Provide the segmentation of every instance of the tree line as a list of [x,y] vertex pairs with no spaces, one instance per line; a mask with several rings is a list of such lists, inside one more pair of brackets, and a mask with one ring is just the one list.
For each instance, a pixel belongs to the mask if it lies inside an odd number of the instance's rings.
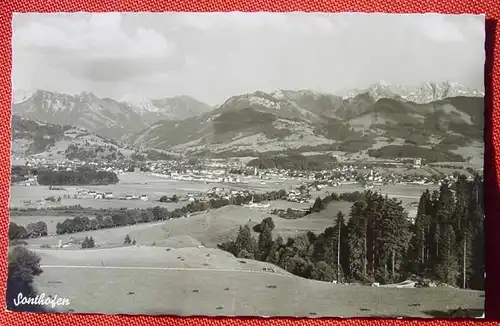
[[[196,199],[183,207],[170,210],[164,207],[156,206],[152,208],[128,210],[117,210],[106,216],[98,214],[95,218],[91,219],[85,216],[79,216],[67,219],[56,224],[56,233],[61,234],[72,233],[109,228],[119,227],[141,223],[145,223],[180,218],[191,214],[219,208],[230,205],[239,205],[248,204],[252,199],[251,195],[246,196],[237,196],[228,199],[224,198],[212,198],[206,201]],[[261,198],[268,198],[273,195],[263,194]]]
[[47,236],[47,225],[44,221],[39,221],[34,223],[30,223],[25,227],[12,222],[10,222],[9,229],[9,240],[16,240],[32,238]]
[[296,170],[303,171],[312,170],[316,171],[327,170],[331,170],[335,165],[335,160],[332,156],[326,155],[321,155],[305,156],[299,153],[292,153],[283,156],[269,155],[265,155],[254,159],[247,163],[247,167],[256,167],[260,169],[275,169]]
[[80,170],[76,171],[38,171],[37,180],[40,185],[102,185],[115,184],[119,181],[118,177],[114,172],[89,170]]
[[[229,198],[211,198],[206,201],[196,199],[183,207],[170,210],[164,207],[156,206],[152,208],[142,209],[125,209],[103,210],[96,211],[96,216],[93,218],[81,215],[71,218],[67,218],[62,222],[58,222],[56,226],[56,234],[66,234],[125,226],[179,218],[194,213],[205,211],[211,209],[216,209],[230,205],[242,205],[250,203],[251,201],[258,202],[266,200],[273,200],[281,198],[285,198],[287,194],[285,190],[280,190],[262,194],[242,194]],[[9,229],[9,239],[14,240],[45,236],[47,235],[47,226],[45,225],[44,233],[30,232],[24,227],[11,222]],[[75,206],[74,209],[81,209],[81,206]]]
[[322,211],[327,208],[330,203],[336,201],[340,201],[355,202],[359,200],[363,200],[365,197],[365,193],[356,191],[355,192],[336,194],[338,193],[332,193],[328,195],[323,198],[319,197],[316,198],[312,206],[305,211],[301,210],[297,210],[289,208],[285,210],[281,209],[273,209],[271,212],[272,215],[276,215],[282,218],[290,219],[294,219],[301,218],[305,216],[313,213]]
[[317,197],[312,206],[307,210],[306,215],[307,215],[324,210],[330,203],[336,201],[340,201],[355,202],[364,200],[366,196],[366,192],[354,191],[356,192],[350,192],[338,194],[336,193],[332,193],[324,197],[325,198]]
[[266,218],[252,229],[258,234],[255,239],[248,224],[241,227],[235,240],[220,244],[219,248],[229,252],[238,257],[265,261],[276,265],[298,276],[324,281],[353,282],[371,283],[375,282],[386,283],[396,282],[411,278],[432,280],[453,286],[484,290],[484,260],[483,256],[484,240],[484,207],[482,198],[483,180],[478,176],[471,182],[461,175],[454,184],[442,184],[439,190],[433,192],[425,191],[421,197],[415,222],[411,223],[400,201],[370,191],[364,192],[364,198],[354,202],[347,217],[341,211],[333,218],[334,222],[319,235],[309,232],[285,240],[280,236],[273,238],[272,232],[275,227],[272,217]]

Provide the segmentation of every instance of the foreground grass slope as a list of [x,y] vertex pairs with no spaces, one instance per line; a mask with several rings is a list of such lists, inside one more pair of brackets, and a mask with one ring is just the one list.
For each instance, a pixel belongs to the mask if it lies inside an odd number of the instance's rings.
[[36,285],[41,292],[56,293],[71,300],[71,304],[68,308],[76,312],[126,314],[214,315],[231,316],[355,316],[393,316],[432,317],[438,311],[445,313],[458,308],[479,310],[483,309],[482,292],[458,290],[445,288],[423,289],[402,289],[376,288],[360,286],[345,286],[279,275],[236,271],[206,270],[159,270],[92,268],[54,268],[44,267],[44,272],[38,279]]

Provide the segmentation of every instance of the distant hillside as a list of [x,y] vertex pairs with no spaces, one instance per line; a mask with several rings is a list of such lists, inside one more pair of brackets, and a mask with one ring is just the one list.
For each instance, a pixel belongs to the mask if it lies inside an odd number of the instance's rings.
[[119,142],[99,136],[84,129],[70,126],[64,126],[54,125],[13,115],[12,118],[12,143],[11,152],[13,155],[26,156],[32,156],[51,159],[79,159],[83,160],[102,159],[117,159],[126,157],[131,155],[133,151],[123,144]]
[[252,156],[277,153],[292,150],[300,152],[330,152],[350,158],[370,158],[422,157],[431,161],[462,161],[481,160],[483,153],[484,100],[480,97],[454,97],[420,104],[405,100],[400,97],[375,99],[368,93],[359,94],[352,98],[342,99],[338,97],[305,91],[282,91],[271,94],[260,92],[233,97],[215,110],[200,116],[180,121],[160,121],[133,137],[133,144],[195,154],[211,154],[225,156]]

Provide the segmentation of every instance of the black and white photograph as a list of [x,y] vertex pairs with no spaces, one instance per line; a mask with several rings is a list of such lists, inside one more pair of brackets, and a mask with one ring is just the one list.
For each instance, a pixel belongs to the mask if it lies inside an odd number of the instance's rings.
[[12,62],[11,183],[7,293],[8,311],[193,316],[446,318],[484,318],[484,203],[483,199],[485,16],[432,14],[215,12],[211,13],[83,12],[75,13],[14,13],[12,24]]

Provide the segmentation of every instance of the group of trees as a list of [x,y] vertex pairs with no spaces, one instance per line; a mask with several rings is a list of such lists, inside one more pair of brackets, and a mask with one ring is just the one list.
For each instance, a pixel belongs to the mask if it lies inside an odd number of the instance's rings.
[[330,155],[319,155],[305,156],[299,153],[295,153],[291,154],[278,156],[274,155],[264,156],[254,159],[247,163],[247,166],[252,167],[256,167],[260,169],[280,169],[304,171],[309,170],[327,170],[332,169],[335,165],[335,160]]
[[34,223],[30,223],[25,227],[12,222],[10,222],[9,229],[9,240],[18,240],[23,239],[34,238],[43,236],[47,236],[47,225],[44,221],[39,221]]
[[13,165],[11,168],[11,183],[21,182],[24,181],[28,180],[31,175],[35,172],[34,169],[26,166],[20,165]]
[[136,244],[136,240],[134,239],[132,240],[128,234],[127,234],[125,238],[124,239],[124,245],[134,245]]
[[16,246],[9,250],[8,257],[8,274],[6,298],[7,309],[11,311],[44,312],[51,312],[47,307],[39,304],[26,304],[22,302],[19,304],[18,300],[20,293],[24,297],[33,298],[37,296],[37,292],[33,285],[34,277],[38,276],[43,272],[40,266],[40,257],[23,246]]
[[441,147],[437,146],[430,148],[421,147],[409,144],[403,145],[390,145],[377,149],[368,149],[368,155],[375,158],[392,159],[397,158],[420,157],[427,162],[463,162],[464,158],[447,150],[443,150]]
[[82,249],[93,248],[95,247],[95,242],[93,238],[91,237],[86,236],[84,240],[82,241],[81,246]]
[[86,146],[81,147],[75,144],[70,144],[65,151],[65,155],[67,159],[72,160],[93,161],[97,159],[114,160],[118,158],[124,158],[124,155],[113,146],[110,145],[106,146],[99,146],[95,147],[87,143]]
[[[187,215],[193,213],[205,211],[211,209],[217,209],[229,205],[239,205],[248,204],[252,200],[257,203],[266,200],[274,200],[286,197],[287,193],[284,189],[263,194],[252,194],[240,195],[227,199],[218,197],[204,201],[196,199],[182,207],[171,210],[160,206],[144,209],[118,209],[97,211],[95,217],[91,218],[81,215],[66,219],[62,222],[58,222],[56,226],[56,234],[69,234],[87,231],[118,227],[171,219],[179,218]],[[22,226],[11,223],[9,230],[9,239],[12,240],[43,236],[47,235],[46,226],[43,232],[30,232]],[[53,208],[57,211],[62,211],[68,208]],[[76,205],[75,210],[80,211],[82,207]],[[37,227],[32,230],[39,230]]]
[[483,181],[477,176],[471,183],[463,176],[459,176],[457,181],[450,187],[444,183],[439,190],[432,193],[428,191],[422,194],[419,205],[415,223],[411,228],[412,233],[411,248],[408,253],[408,264],[407,269],[417,274],[440,279],[449,284],[478,289],[482,289],[484,281],[484,218]]
[[89,170],[80,170],[76,171],[38,171],[37,180],[40,185],[103,185],[116,184],[119,180],[117,176],[114,172]]
[[118,209],[107,212],[106,216],[99,213],[95,218],[90,218],[86,216],[77,216],[73,218],[68,218],[56,224],[56,234],[68,234],[80,232],[133,225],[140,223],[147,223],[157,221],[173,219],[182,217],[188,214],[203,211],[214,207],[217,201],[209,202],[196,200],[180,208],[169,210],[165,207],[157,206],[145,209]]
[[324,281],[375,282],[387,283],[400,281],[410,277],[426,278],[454,286],[477,289],[484,289],[483,284],[484,280],[483,253],[484,242],[482,190],[483,182],[478,176],[471,182],[464,177],[460,177],[454,185],[443,184],[438,191],[431,193],[427,191],[422,194],[415,223],[411,223],[400,201],[383,196],[379,193],[368,191],[364,193],[364,198],[358,200],[353,204],[347,217],[341,212],[334,218],[335,223],[319,235],[309,232],[285,240],[280,235],[273,239],[272,234],[274,224],[271,218],[267,218],[260,224],[254,227],[253,231],[258,233],[257,240],[253,237],[251,228],[247,225],[241,227],[235,240],[220,244],[220,248],[242,258],[256,259],[274,264],[298,276]]
[[307,211],[302,210],[298,209],[287,208],[286,210],[282,209],[273,209],[270,213],[273,215],[279,216],[279,217],[287,219],[296,219],[304,217],[306,215]]
[[355,202],[365,200],[367,192],[361,192],[355,191],[355,192],[336,194],[338,193],[332,193],[328,195],[323,198],[317,197],[313,204],[307,211],[305,215],[308,215],[315,212],[319,212],[325,209],[330,202],[337,201],[345,201],[354,203]]

